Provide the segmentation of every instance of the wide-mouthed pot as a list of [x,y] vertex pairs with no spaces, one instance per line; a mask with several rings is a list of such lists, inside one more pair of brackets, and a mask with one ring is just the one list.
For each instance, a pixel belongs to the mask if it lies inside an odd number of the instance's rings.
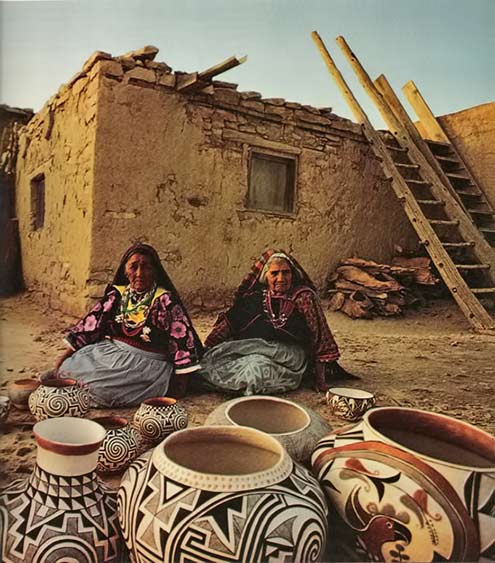
[[260,430],[267,433],[279,441],[287,450],[294,460],[304,463],[308,463],[313,450],[320,438],[331,431],[332,427],[326,420],[310,408],[296,402],[272,396],[260,395],[256,396],[241,397],[224,402],[211,412],[205,420],[205,425],[227,425],[246,426]]
[[379,407],[365,413],[361,422],[322,438],[312,456],[313,471],[319,480],[328,499],[332,522],[340,537],[352,538],[356,556],[383,561],[474,561],[492,557],[495,547],[495,516],[493,509],[495,502],[495,437],[467,423],[441,414],[409,408],[393,407]]
[[20,563],[29,562],[58,563],[62,561],[92,563],[119,563],[123,560],[125,549],[118,524],[116,492],[112,491],[97,478],[95,470],[100,446],[105,436],[105,429],[95,422],[81,418],[65,417],[47,419],[36,424],[33,429],[37,447],[37,459],[32,475],[28,478],[15,481],[0,492],[0,515],[5,517],[4,523],[2,563]]
[[361,418],[366,411],[375,406],[376,400],[375,395],[365,390],[343,387],[333,387],[328,390],[326,394],[326,400],[333,414],[345,420],[355,421]]
[[34,379],[23,378],[25,379],[19,379],[12,382],[8,385],[9,396],[13,406],[20,410],[28,410],[29,408],[28,400],[31,393],[39,387],[41,381]]
[[144,442],[153,446],[175,431],[186,428],[188,424],[188,415],[186,409],[178,403],[176,399],[168,397],[157,397],[144,400],[135,413],[133,420],[134,425],[140,434]]
[[119,520],[134,563],[171,563],[177,561],[222,561],[228,563],[279,561],[319,561],[326,543],[327,527],[325,498],[317,482],[307,469],[293,462],[281,444],[269,435],[251,428],[231,426],[204,426],[179,431],[171,435],[154,449],[133,462],[123,477],[119,491]]
[[84,417],[90,408],[90,399],[88,391],[84,388],[80,386],[76,380],[71,378],[55,378],[43,381],[39,387],[30,394],[29,399],[29,408],[36,420],[41,421],[48,418],[67,417]]

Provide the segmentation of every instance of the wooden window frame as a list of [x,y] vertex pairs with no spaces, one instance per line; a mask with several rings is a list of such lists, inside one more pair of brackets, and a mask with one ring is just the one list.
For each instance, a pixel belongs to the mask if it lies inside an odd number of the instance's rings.
[[36,231],[43,228],[45,221],[46,199],[46,185],[44,172],[31,179],[31,220],[32,230]]

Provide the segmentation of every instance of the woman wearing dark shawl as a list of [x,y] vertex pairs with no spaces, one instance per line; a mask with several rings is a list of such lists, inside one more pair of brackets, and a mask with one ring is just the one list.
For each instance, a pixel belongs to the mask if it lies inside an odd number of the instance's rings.
[[111,285],[107,287],[104,295],[82,320],[74,326],[65,339],[68,348],[57,360],[54,371],[56,377],[72,377],[88,387],[94,407],[135,406],[147,398],[166,395],[179,396],[185,394],[188,376],[198,370],[203,347],[191,321],[173,284],[163,267],[155,249],[145,243],[137,243],[127,250],[121,260]]
[[257,260],[236,291],[232,307],[220,316],[205,342],[207,349],[202,361],[202,375],[206,383],[218,389],[247,395],[278,393],[296,389],[306,374],[313,373],[316,390],[325,392],[329,387],[327,380],[359,379],[344,370],[337,362],[340,355],[337,345],[329,328],[314,285],[306,273],[293,257],[285,252],[269,249]]

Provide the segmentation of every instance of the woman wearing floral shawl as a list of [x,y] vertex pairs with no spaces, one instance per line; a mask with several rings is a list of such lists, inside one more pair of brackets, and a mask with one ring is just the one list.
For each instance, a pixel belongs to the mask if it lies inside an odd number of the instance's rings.
[[306,374],[313,374],[316,391],[326,391],[329,387],[327,380],[359,379],[345,370],[336,362],[340,355],[337,345],[329,328],[314,285],[306,273],[293,257],[285,252],[269,249],[257,260],[236,291],[232,307],[220,315],[212,331],[205,341],[207,349],[202,361],[202,375],[206,383],[218,389],[247,395],[278,393],[296,389]]
[[82,320],[76,324],[65,339],[68,348],[57,360],[54,371],[55,377],[71,377],[87,386],[95,407],[132,406],[138,405],[146,398],[168,395],[179,397],[185,393],[189,375],[200,369],[199,362],[202,352],[202,346],[189,317],[172,282],[162,266],[157,252],[147,244],[137,243],[127,250],[121,260],[111,285],[107,287],[105,294]]

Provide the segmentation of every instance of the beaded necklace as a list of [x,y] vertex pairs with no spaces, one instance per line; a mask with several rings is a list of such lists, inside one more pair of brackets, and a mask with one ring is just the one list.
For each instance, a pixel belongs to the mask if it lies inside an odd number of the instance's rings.
[[263,290],[263,309],[270,323],[276,329],[282,328],[287,322],[290,314],[293,308],[291,301],[285,297],[281,296],[279,300],[279,310],[278,315],[274,312],[272,304],[272,296],[270,290]]
[[126,288],[121,298],[119,320],[121,320],[123,333],[129,336],[133,336],[137,334],[145,322],[157,287],[155,283],[148,291],[141,293],[134,291],[129,287]]

